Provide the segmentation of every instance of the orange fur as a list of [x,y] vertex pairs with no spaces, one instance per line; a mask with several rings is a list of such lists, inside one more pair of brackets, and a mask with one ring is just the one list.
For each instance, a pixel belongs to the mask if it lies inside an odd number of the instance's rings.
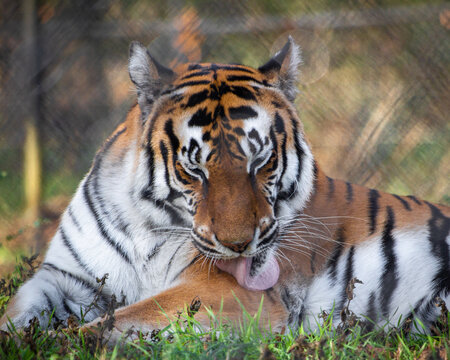
[[[240,287],[232,276],[213,267],[194,265],[183,275],[184,283],[156,296],[118,310],[115,315],[116,321],[116,328],[122,331],[132,326],[139,328],[157,328],[167,325],[169,319],[161,313],[160,305],[168,316],[173,316],[196,297],[200,298],[203,308],[196,317],[206,326],[210,324],[204,307],[210,308],[215,311],[219,310],[223,301],[222,315],[231,320],[239,320],[242,315],[241,307],[235,299],[236,296],[249,313],[255,313],[264,294],[263,327],[270,323],[273,328],[281,328],[289,315],[281,302],[279,288],[262,292],[251,292]],[[385,208],[390,205],[395,213],[397,226],[403,227],[409,224],[416,226],[425,225],[430,217],[430,210],[424,201],[400,197],[410,207],[410,211],[405,209],[402,201],[390,194],[378,192],[379,213],[376,220],[373,233],[369,231],[368,207],[368,188],[352,184],[352,201],[347,200],[347,184],[343,181],[330,179],[317,167],[315,190],[303,213],[309,216],[320,219],[322,223],[309,223],[312,234],[319,231],[329,235],[332,240],[336,238],[338,229],[342,228],[346,237],[345,248],[357,244],[381,233],[385,219]],[[252,237],[248,230],[253,231],[253,218],[246,215],[255,211],[263,213],[268,211],[257,198],[249,198],[241,194],[249,194],[250,185],[240,171],[230,159],[223,158],[224,170],[212,171],[210,184],[212,188],[207,202],[202,203],[197,213],[198,221],[211,224],[216,219],[213,226],[218,237],[231,245]],[[312,277],[323,269],[327,259],[323,254],[332,251],[334,243],[306,234],[302,234],[303,239],[320,245],[323,253],[319,254],[307,249],[302,254],[284,249],[284,254],[290,260],[280,264],[281,274],[279,283],[288,282],[292,277],[300,274],[307,279]],[[116,131],[125,126],[127,135],[113,145],[112,154],[120,154],[121,150],[139,137],[142,130],[137,124],[140,114],[138,106],[134,106],[125,121]],[[183,106],[175,107],[165,104],[162,108],[160,116],[164,119],[170,116],[176,119],[183,114]],[[261,94],[261,102],[270,114],[274,114],[273,101],[267,94]],[[158,136],[163,133],[164,120],[155,124],[154,140],[159,141]],[[287,119],[294,117],[291,107],[277,110]],[[226,183],[235,192],[224,195],[220,190]],[[292,132],[288,132],[287,146],[293,146]],[[448,216],[450,212],[448,207],[438,206],[441,211]],[[198,192],[201,185],[195,183],[193,187]],[[183,96],[188,97],[196,89],[192,89]],[[329,181],[333,181],[333,191],[331,194]],[[144,133],[143,140],[149,135]],[[218,189],[216,197],[214,187]],[[282,98],[275,101],[283,102]]]

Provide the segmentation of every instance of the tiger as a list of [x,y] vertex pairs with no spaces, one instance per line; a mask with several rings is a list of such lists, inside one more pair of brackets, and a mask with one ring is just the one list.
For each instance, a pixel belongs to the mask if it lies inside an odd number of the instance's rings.
[[[189,63],[170,69],[157,62],[142,44],[133,41],[130,46],[128,70],[137,95],[136,103],[96,154],[91,167],[64,213],[39,270],[17,291],[1,320],[1,328],[23,328],[35,317],[44,328],[66,320],[70,315],[86,321],[82,331],[94,331],[104,320],[103,313],[113,297],[124,301],[114,314],[114,324],[109,334],[114,340],[130,329],[144,333],[166,326],[173,315],[199,297],[202,305],[195,317],[202,326],[209,327],[211,309],[233,322],[243,318],[242,306],[250,314],[261,313],[259,326],[280,332],[301,327],[314,331],[323,311],[333,314],[333,325],[342,322],[339,314],[344,308],[371,321],[372,326],[396,326],[408,319],[417,320],[426,331],[439,315],[433,300],[438,296],[450,306],[450,208],[410,196],[398,196],[328,177],[316,162],[294,104],[301,58],[299,47],[290,36],[285,45],[267,62],[258,68],[235,64]],[[106,274],[108,278],[99,291],[97,279]],[[351,303],[348,294],[348,284],[354,285]]]

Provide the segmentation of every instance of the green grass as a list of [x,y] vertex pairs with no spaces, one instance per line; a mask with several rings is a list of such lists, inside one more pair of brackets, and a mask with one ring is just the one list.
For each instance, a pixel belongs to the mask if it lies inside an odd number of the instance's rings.
[[[0,332],[0,359],[7,359],[149,359],[297,359],[312,358],[355,359],[374,358],[385,359],[448,358],[450,354],[450,333],[449,329],[450,317],[448,311],[442,312],[441,326],[435,329],[441,335],[432,335],[411,334],[406,328],[400,329],[365,331],[354,317],[349,316],[343,326],[333,327],[331,315],[323,314],[323,325],[313,334],[308,334],[301,328],[294,332],[288,331],[284,334],[261,330],[258,326],[261,309],[254,317],[243,311],[243,321],[232,325],[213,312],[209,312],[211,328],[205,329],[195,320],[195,313],[200,305],[193,302],[190,308],[185,310],[166,328],[143,335],[132,341],[124,338],[118,343],[107,345],[105,339],[92,335],[83,335],[78,332],[78,324],[71,320],[67,329],[60,326],[49,331],[42,329],[34,322],[20,332],[13,330],[9,333]],[[15,271],[0,283],[0,306],[3,313],[8,299],[17,291],[21,283],[35,271],[36,267],[33,259],[23,258],[23,262],[17,265]]]

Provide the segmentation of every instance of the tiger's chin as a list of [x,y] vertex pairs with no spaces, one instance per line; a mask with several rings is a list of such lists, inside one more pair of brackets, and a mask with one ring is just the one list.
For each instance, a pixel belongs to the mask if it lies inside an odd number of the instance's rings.
[[265,251],[253,257],[239,257],[229,260],[219,260],[216,264],[218,268],[232,275],[242,287],[246,288],[247,290],[258,291],[266,290],[275,286],[279,279],[280,271],[278,263],[274,255],[274,251]]

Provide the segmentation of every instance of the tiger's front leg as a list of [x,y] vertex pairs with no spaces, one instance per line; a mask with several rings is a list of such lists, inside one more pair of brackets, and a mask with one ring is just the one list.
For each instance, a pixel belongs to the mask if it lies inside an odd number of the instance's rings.
[[[243,317],[243,310],[240,303],[250,315],[256,314],[263,298],[263,307],[260,320],[260,327],[275,330],[280,330],[286,325],[288,314],[280,299],[277,290],[255,291],[246,290],[240,286],[232,276],[219,270],[214,270],[209,274],[200,274],[199,276],[186,278],[183,283],[171,289],[165,291],[155,296],[117,310],[114,314],[114,321],[112,330],[104,332],[105,337],[111,342],[117,341],[121,336],[135,335],[139,332],[150,334],[154,329],[161,329],[168,325],[170,321],[196,298],[200,299],[201,305],[199,310],[195,315],[195,319],[205,328],[209,328],[210,322],[206,309],[211,309],[216,315],[220,312],[221,319],[235,322]],[[82,332],[93,332],[98,334],[98,330],[105,318],[99,318],[82,327]]]

